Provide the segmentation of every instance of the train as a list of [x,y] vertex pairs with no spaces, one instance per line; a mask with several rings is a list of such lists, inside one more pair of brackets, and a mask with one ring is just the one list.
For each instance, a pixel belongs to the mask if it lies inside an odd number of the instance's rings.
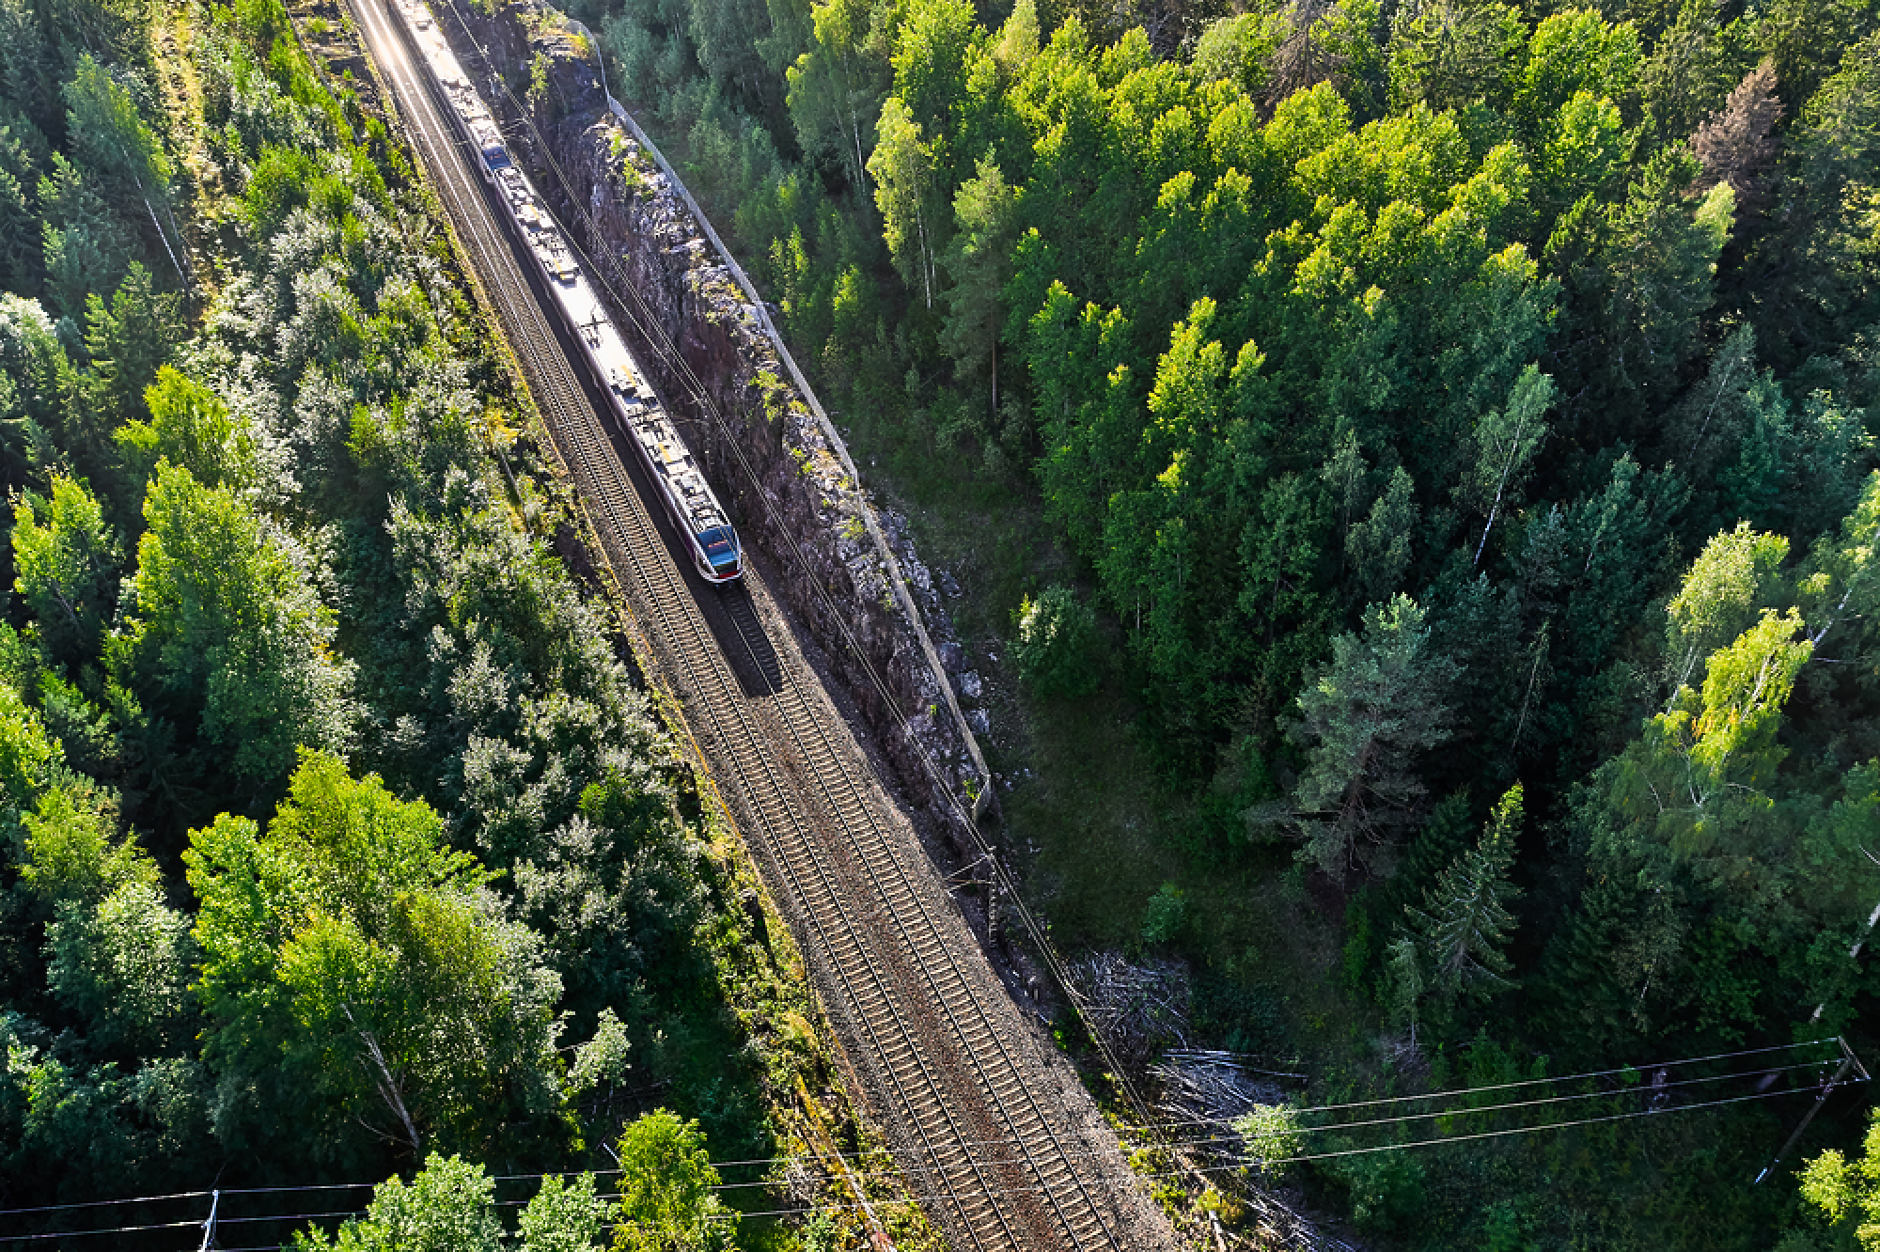
[[455,127],[469,145],[482,178],[491,185],[540,270],[560,316],[607,393],[609,416],[647,471],[700,576],[710,583],[725,584],[742,577],[742,550],[737,534],[695,459],[604,306],[594,281],[578,260],[570,238],[514,160],[494,116],[477,93],[424,0],[387,0],[388,7],[446,100]]

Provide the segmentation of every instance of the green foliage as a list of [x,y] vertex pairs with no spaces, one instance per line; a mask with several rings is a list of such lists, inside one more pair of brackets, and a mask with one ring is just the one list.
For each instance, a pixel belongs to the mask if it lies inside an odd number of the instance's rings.
[[297,1234],[291,1246],[298,1249],[335,1248],[355,1252],[499,1252],[504,1243],[502,1227],[494,1212],[494,1183],[482,1166],[432,1152],[409,1185],[394,1176],[376,1187],[364,1218],[351,1218],[341,1225],[335,1238],[315,1228]]
[[507,1237],[496,1212],[495,1181],[482,1165],[432,1152],[408,1184],[395,1176],[378,1185],[363,1217],[349,1218],[331,1235],[314,1226],[296,1233],[288,1247],[299,1250],[338,1249],[348,1252],[498,1252],[507,1247],[523,1252],[581,1252],[601,1246],[600,1235],[614,1206],[597,1198],[594,1177],[584,1172],[566,1181],[550,1174],[520,1214],[517,1238]]
[[1832,1224],[1838,1235],[1853,1235],[1854,1244],[1864,1252],[1880,1247],[1880,1122],[1869,1126],[1860,1155],[1850,1162],[1839,1149],[1829,1149],[1807,1161],[1799,1178],[1801,1197],[1809,1208]]
[[1070,587],[1054,586],[1043,591],[1035,600],[1028,597],[1020,604],[1015,659],[1021,675],[1034,692],[1044,698],[1076,698],[1094,693],[1102,678],[1095,615]]
[[70,662],[95,655],[115,601],[120,559],[116,538],[106,524],[100,503],[85,484],[55,473],[45,500],[26,496],[15,505],[12,541],[16,587],[39,624],[41,640],[55,657]]
[[[1446,869],[1424,899],[1422,909],[1407,909],[1415,951],[1405,952],[1402,939],[1391,947],[1389,971],[1396,1011],[1415,1021],[1415,999],[1426,991],[1435,993],[1445,1015],[1460,1001],[1481,999],[1512,987],[1506,976],[1513,966],[1504,950],[1516,921],[1506,906],[1518,893],[1509,878],[1523,817],[1523,788],[1517,783],[1498,802],[1478,844]],[[1428,968],[1427,982],[1419,971]]]
[[1402,594],[1367,611],[1364,636],[1342,635],[1333,640],[1333,658],[1298,698],[1299,716],[1287,734],[1306,751],[1307,765],[1289,801],[1290,821],[1305,841],[1299,858],[1334,876],[1372,857],[1412,815],[1424,788],[1418,778],[1417,757],[1445,740],[1448,712],[1441,695],[1454,666],[1426,651],[1428,632],[1421,607]]
[[160,881],[156,865],[131,836],[117,841],[115,818],[99,796],[70,785],[51,787],[39,796],[36,806],[22,815],[25,856],[20,872],[22,884],[49,904],[96,906],[125,888],[138,888],[151,893]]
[[1373,504],[1370,513],[1362,520],[1353,522],[1346,534],[1346,556],[1353,568],[1358,589],[1369,603],[1384,603],[1396,594],[1411,559],[1411,541],[1420,513],[1414,499],[1414,482],[1402,466],[1397,466],[1384,491]]
[[1697,348],[1702,316],[1714,297],[1714,280],[1718,258],[1729,236],[1735,212],[1734,194],[1726,182],[1715,186],[1692,208],[1685,192],[1699,170],[1689,151],[1667,146],[1652,158],[1611,213],[1607,237],[1602,246],[1605,299],[1601,312],[1609,328],[1604,362],[1595,368],[1606,395],[1629,406],[1669,400],[1679,370]]
[[62,91],[68,110],[67,127],[78,159],[96,172],[130,182],[130,193],[153,204],[167,204],[173,167],[153,129],[144,122],[131,95],[88,51],[78,55],[72,75]]
[[616,1228],[613,1246],[617,1252],[715,1252],[734,1245],[738,1220],[715,1193],[720,1178],[708,1157],[705,1140],[695,1121],[689,1123],[662,1109],[638,1119],[624,1130],[617,1149],[619,1164],[620,1223]]
[[47,986],[58,1001],[88,1024],[87,1043],[96,1050],[142,1056],[165,1054],[189,1042],[192,1019],[187,993],[195,958],[188,916],[168,907],[154,883],[132,879],[121,883],[96,905],[80,900],[63,900],[46,934]]
[[1445,0],[1401,16],[1392,31],[1390,72],[1392,105],[1403,110],[1421,102],[1434,110],[1460,109],[1478,103],[1502,106],[1512,95],[1523,36],[1520,14],[1515,8],[1481,0]]
[[603,1246],[602,1235],[615,1210],[614,1204],[598,1198],[594,1175],[583,1173],[567,1181],[551,1176],[543,1179],[537,1193],[523,1209],[518,1224],[521,1252],[583,1252]]
[[1746,627],[1773,590],[1772,577],[1789,552],[1789,543],[1783,536],[1753,532],[1747,523],[1739,523],[1735,530],[1712,537],[1686,574],[1680,589],[1667,606],[1667,653],[1676,668],[1670,676],[1673,687],[1681,687],[1699,676],[1699,662]]
[[213,1066],[242,1081],[288,1084],[295,1093],[271,1092],[339,1133],[342,1117],[385,1128],[417,1154],[432,1137],[445,1144],[473,1144],[521,1113],[540,1110],[552,1097],[553,1006],[560,981],[543,966],[539,938],[501,915],[500,906],[480,889],[490,876],[469,856],[444,846],[442,820],[426,803],[397,801],[373,775],[354,781],[335,757],[307,753],[265,833],[250,820],[225,815],[192,835],[184,860],[199,904],[194,933],[204,955],[196,987],[212,1023],[207,1050]]
[[1173,882],[1164,882],[1144,907],[1140,933],[1144,944],[1157,945],[1178,942],[1188,929],[1190,922],[1188,901],[1183,890]]
[[995,163],[982,158],[975,176],[961,184],[953,204],[957,230],[952,248],[944,263],[953,283],[947,294],[948,311],[940,335],[941,346],[954,358],[961,380],[970,380],[984,370],[990,373],[992,410],[998,410],[997,347],[1006,318],[1000,297],[1010,278],[1012,247],[1017,224],[1016,195]]
[[144,394],[149,420],[131,420],[119,428],[115,436],[145,478],[162,462],[185,469],[202,485],[245,493],[258,484],[259,472],[254,435],[231,416],[226,404],[211,389],[167,365],[160,368]]
[[50,159],[51,170],[42,176],[35,192],[41,211],[46,296],[58,314],[75,322],[84,317],[88,298],[97,292],[112,290],[123,277],[133,257],[127,240],[98,189],[101,179],[70,162],[63,153],[54,152]]
[[210,1091],[199,1066],[190,1059],[147,1057],[133,1074],[110,1062],[90,1066],[52,1055],[41,1027],[10,1011],[0,1016],[0,1114],[0,1160],[10,1176],[41,1184],[40,1198],[72,1202],[101,1196],[93,1178],[134,1167],[143,1176],[181,1187],[200,1162],[196,1148],[210,1132]]
[[52,780],[52,769],[59,759],[59,744],[47,736],[41,718],[22,699],[19,692],[8,683],[0,683],[0,803],[4,804],[10,833],[16,829],[22,811],[31,809],[39,799],[43,790]]
[[108,305],[94,293],[86,298],[86,348],[92,362],[91,389],[108,425],[134,420],[144,413],[143,395],[168,355],[175,336],[178,308],[176,298],[156,293],[149,273],[140,263],[134,262]]
[[1465,496],[1478,512],[1485,513],[1487,519],[1473,561],[1478,566],[1493,526],[1510,494],[1518,491],[1527,475],[1535,455],[1548,434],[1544,416],[1554,394],[1551,380],[1531,364],[1520,374],[1505,406],[1486,415],[1475,429],[1476,459],[1465,485]]
[[1233,1125],[1242,1142],[1245,1157],[1264,1177],[1277,1178],[1285,1174],[1285,1166],[1272,1163],[1301,1154],[1304,1142],[1297,1112],[1286,1105],[1255,1105],[1251,1110],[1236,1119]]
[[[0,281],[30,294],[0,301],[0,472],[13,486],[14,621],[0,628],[0,782],[6,788],[1,886],[0,1193],[60,1200],[186,1189],[233,1160],[227,1186],[418,1167],[427,1149],[508,1154],[534,1168],[578,1166],[649,1083],[756,1155],[770,1150],[746,1030],[726,1007],[731,985],[705,956],[708,866],[680,804],[679,773],[601,617],[585,601],[553,547],[561,506],[535,450],[505,438],[514,397],[472,329],[404,153],[302,49],[278,0],[159,15],[135,0],[0,1],[0,229]],[[455,1207],[463,1221],[426,1227],[437,1246],[593,1247],[613,1221],[587,1178],[543,1191],[512,1241],[441,1162],[343,1236],[355,1246],[413,1246],[421,1210]],[[873,337],[869,293],[818,284],[847,336]],[[451,844],[486,848],[508,873],[496,881]],[[173,269],[200,256],[210,263],[180,294],[167,291]],[[767,989],[756,947],[740,973]],[[120,533],[136,541],[135,568],[123,569]],[[170,869],[184,852],[194,899]]]
[[204,743],[226,754],[226,769],[234,776],[265,784],[285,777],[297,745],[340,747],[350,740],[353,709],[347,695],[351,666],[332,654],[333,615],[313,590],[304,552],[226,486],[204,485],[186,467],[159,463],[143,508],[148,529],[139,543],[135,587],[137,600],[124,655],[132,677],[146,684],[150,694],[200,718]]
[[1353,1222],[1360,1230],[1375,1234],[1399,1233],[1424,1212],[1426,1201],[1425,1181],[1427,1172],[1423,1164],[1411,1153],[1387,1151],[1356,1156],[1333,1162],[1325,1171],[1346,1189]]

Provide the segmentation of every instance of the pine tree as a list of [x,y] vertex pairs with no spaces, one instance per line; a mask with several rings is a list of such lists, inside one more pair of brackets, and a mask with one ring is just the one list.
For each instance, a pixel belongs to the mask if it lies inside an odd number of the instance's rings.
[[1506,976],[1512,966],[1503,949],[1516,921],[1506,906],[1519,892],[1508,879],[1523,813],[1523,788],[1518,782],[1499,800],[1478,846],[1457,859],[1425,896],[1424,909],[1406,909],[1428,961],[1431,986],[1446,1001],[1489,994],[1512,986]]
[[1249,823],[1290,822],[1307,842],[1299,857],[1333,874],[1365,857],[1412,817],[1425,792],[1416,768],[1418,756],[1450,738],[1448,710],[1442,697],[1456,667],[1429,649],[1424,609],[1402,594],[1367,610],[1363,637],[1347,634],[1332,639],[1333,659],[1307,683],[1297,702],[1301,718],[1288,728],[1288,736],[1305,749],[1308,765],[1288,804],[1248,814]]

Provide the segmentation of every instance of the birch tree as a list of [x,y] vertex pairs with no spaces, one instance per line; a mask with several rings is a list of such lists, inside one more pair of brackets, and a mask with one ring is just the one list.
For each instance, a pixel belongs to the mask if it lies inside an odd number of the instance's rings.
[[189,883],[200,904],[193,933],[204,954],[197,991],[211,1020],[205,1056],[227,1081],[262,1093],[251,1115],[274,1120],[297,1110],[310,1124],[363,1125],[418,1157],[429,1144],[481,1143],[511,1116],[545,1107],[555,1099],[553,1006],[561,988],[534,933],[509,920],[483,888],[491,876],[470,855],[449,850],[440,816],[422,801],[399,801],[373,775],[354,780],[335,756],[308,752],[291,780],[289,794],[264,830],[250,819],[226,815],[192,833],[184,859]]
[[1472,563],[1479,566],[1490,535],[1504,505],[1511,503],[1547,434],[1545,414],[1553,399],[1553,381],[1531,363],[1518,375],[1505,406],[1482,417],[1474,433],[1476,458],[1467,484],[1471,494],[1486,507],[1486,520]]

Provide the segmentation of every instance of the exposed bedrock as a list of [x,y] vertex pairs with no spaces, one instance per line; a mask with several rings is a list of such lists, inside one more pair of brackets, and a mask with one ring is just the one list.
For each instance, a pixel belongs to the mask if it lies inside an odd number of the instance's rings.
[[[518,0],[488,16],[462,4],[444,21],[447,35],[471,72],[500,74],[510,94],[478,84],[519,140],[517,153],[559,218],[606,273],[620,327],[737,521],[741,539],[769,559],[775,592],[819,645],[905,795],[923,807],[962,853],[972,846],[958,818],[978,780],[962,734],[866,526],[862,496],[784,368],[745,296],[666,177],[625,126],[607,111],[593,61],[552,11],[531,0]],[[928,569],[917,558],[900,516],[883,511],[879,520],[939,655],[955,670],[962,655]],[[937,786],[928,762],[938,766],[957,806]]]

